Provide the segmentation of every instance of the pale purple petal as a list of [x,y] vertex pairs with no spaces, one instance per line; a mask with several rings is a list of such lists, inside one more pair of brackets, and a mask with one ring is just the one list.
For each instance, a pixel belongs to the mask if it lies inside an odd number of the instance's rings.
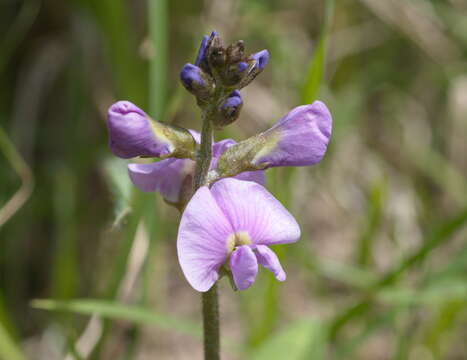
[[254,165],[267,164],[267,167],[286,166],[304,166],[316,164],[322,159],[326,151],[331,134],[332,124],[332,118],[328,109],[325,104],[316,100],[313,104],[300,106],[292,110],[276,123],[277,124],[263,134],[268,139],[268,143],[255,157],[252,162]]
[[148,164],[141,164],[133,163],[128,165],[128,170],[129,176],[133,183],[142,191],[147,192],[158,191],[167,201],[175,203],[179,202],[180,191],[187,176],[193,173],[195,162],[188,159],[179,159],[171,158]]
[[108,111],[108,119],[107,124],[109,132],[109,146],[112,152],[117,156],[123,158],[130,158],[138,156],[149,156],[158,157],[169,154],[173,150],[171,145],[166,139],[158,138],[152,130],[149,117],[140,108],[128,101],[119,101],[111,106]]
[[286,275],[284,271],[276,254],[268,247],[264,245],[258,245],[255,249],[256,254],[258,263],[262,265],[267,269],[272,272],[278,281],[285,281]]
[[179,228],[177,242],[178,257],[183,273],[192,287],[198,291],[203,292],[209,290],[219,277],[218,271],[220,266],[227,260],[228,255],[227,240],[233,232],[229,222],[217,204],[208,187],[201,187],[194,195],[188,204],[182,216]]
[[230,266],[236,287],[240,290],[244,290],[248,288],[252,285],[255,280],[258,270],[258,263],[255,255],[253,251],[248,245],[243,245],[236,248],[231,255],[230,260]]
[[220,208],[229,220],[235,232],[245,231],[251,238],[252,243],[258,245],[262,244],[266,245],[271,244],[290,243],[298,240],[300,236],[300,230],[298,225],[294,218],[283,206],[280,202],[276,199],[263,187],[256,183],[248,181],[242,181],[231,178],[226,178],[215,183],[211,188],[211,192]]

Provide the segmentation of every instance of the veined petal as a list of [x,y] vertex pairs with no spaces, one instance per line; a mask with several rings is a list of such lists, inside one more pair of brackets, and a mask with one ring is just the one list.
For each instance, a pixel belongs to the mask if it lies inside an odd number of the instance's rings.
[[255,255],[252,249],[247,245],[243,245],[236,248],[233,252],[230,258],[230,266],[236,287],[240,290],[244,290],[250,287],[253,283],[255,281],[258,270],[258,263]]
[[182,186],[187,176],[193,173],[195,162],[188,159],[177,159],[171,158],[148,164],[142,164],[132,163],[128,165],[128,170],[129,176],[133,183],[142,191],[147,192],[158,191],[168,201],[174,203],[178,203]]
[[259,245],[255,247],[255,251],[258,263],[262,265],[267,269],[272,272],[278,281],[285,281],[286,275],[284,271],[276,254],[268,247],[264,245]]
[[276,199],[263,187],[256,183],[248,181],[242,181],[231,178],[226,178],[217,182],[212,186],[211,191],[218,205],[229,221],[232,227],[235,232],[244,232],[248,234],[253,244],[262,245],[288,243],[294,242],[298,240],[300,236],[300,230],[298,225],[294,218],[283,206],[280,202]]
[[177,242],[178,257],[183,272],[189,283],[195,290],[203,292],[209,290],[219,277],[218,270],[228,257],[227,239],[233,232],[231,225],[217,204],[208,187],[201,187],[194,195],[186,207],[181,219],[178,233]]
[[304,166],[313,165],[319,162],[323,157],[326,151],[331,134],[332,124],[332,118],[328,109],[325,104],[316,100],[313,104],[300,106],[292,110],[281,119],[270,129],[261,135],[266,139],[264,146],[257,153],[252,160],[252,164],[257,165],[265,164],[269,167],[286,166]]

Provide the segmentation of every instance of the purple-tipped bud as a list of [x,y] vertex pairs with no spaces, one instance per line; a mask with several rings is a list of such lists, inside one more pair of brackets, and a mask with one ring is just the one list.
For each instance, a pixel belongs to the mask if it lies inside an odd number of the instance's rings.
[[198,98],[202,100],[207,100],[214,90],[212,78],[208,74],[204,73],[202,69],[197,66],[190,64],[186,64],[182,69],[180,75],[181,81],[185,88]]
[[240,62],[237,64],[237,68],[239,72],[243,72],[248,68],[248,64],[245,62]]
[[201,66],[201,64],[205,61],[207,61],[206,54],[206,50],[208,42],[209,36],[207,35],[206,34],[203,38],[199,48],[195,62],[196,67],[197,66]]
[[234,90],[229,96],[219,107],[217,116],[214,120],[214,124],[217,128],[221,128],[230,124],[234,122],[239,116],[243,103],[239,90]]
[[255,65],[254,65],[253,69],[263,70],[269,61],[269,53],[267,49],[260,51],[251,55],[250,54],[250,59],[255,61]]
[[151,120],[145,112],[130,102],[126,101],[119,101],[111,106],[108,111],[108,119],[107,123],[109,134],[109,146],[114,155],[123,158],[130,158],[139,156],[152,157],[164,157],[171,156],[185,158],[192,157],[196,145],[194,140],[190,133],[185,129],[175,127]]
[[263,70],[269,61],[269,54],[268,50],[263,50],[249,56],[248,61],[249,67],[248,74],[244,75],[239,85],[239,88],[243,88],[253,81]]
[[223,45],[221,38],[218,36],[217,32],[213,31],[208,41],[207,47],[206,51],[210,70],[212,71],[214,69],[219,70],[223,68],[226,62],[226,50]]

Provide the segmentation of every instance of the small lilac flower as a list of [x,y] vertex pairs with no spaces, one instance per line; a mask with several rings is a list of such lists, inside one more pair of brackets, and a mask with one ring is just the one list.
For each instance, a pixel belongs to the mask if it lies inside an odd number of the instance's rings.
[[[191,189],[191,180],[194,172],[195,162],[189,159],[177,159],[172,158],[146,164],[132,163],[128,165],[128,170],[129,176],[134,185],[144,192],[159,192],[164,199],[169,202],[175,204],[179,204],[184,197],[183,191],[185,186]],[[214,143],[212,149],[212,157],[211,168],[215,168],[219,157],[230,147],[237,143],[231,139],[227,139]],[[265,176],[263,171],[252,171],[239,174],[236,178],[240,180],[251,181],[264,185],[265,181]],[[199,134],[195,131],[191,130],[189,131],[199,144],[200,139]]]
[[180,157],[190,157],[195,145],[195,142],[191,135],[184,129],[174,127],[151,120],[147,114],[135,105],[128,101],[119,101],[111,106],[108,111],[108,119],[107,124],[109,132],[109,146],[114,155],[123,158],[130,158],[138,156],[159,157],[163,157],[181,155]]
[[269,140],[266,146],[261,149],[252,160],[253,165],[259,165],[264,164],[268,167],[287,166],[307,166],[316,164],[321,160],[326,152],[332,129],[332,118],[328,109],[324,103],[320,101],[316,101],[309,105],[305,105],[294,108],[282,118],[271,128],[264,133],[264,137]]
[[286,277],[285,273],[275,253],[267,245],[292,243],[298,240],[300,236],[299,226],[291,214],[263,187],[255,183],[230,178],[218,181],[210,189],[206,186],[200,188],[194,195],[188,204],[182,216],[177,239],[177,246],[179,261],[185,276],[192,287],[198,291],[205,292],[218,280],[220,267],[224,265],[230,268],[236,287],[240,290],[246,290],[255,280],[259,263],[270,270],[279,281],[284,281]]
[[222,177],[232,176],[247,170],[264,169],[281,166],[307,166],[316,164],[321,160],[326,152],[332,129],[332,117],[326,105],[320,101],[316,101],[312,104],[300,106],[290,111],[273,126],[269,130],[245,140],[231,147],[223,153],[218,162],[216,172]]

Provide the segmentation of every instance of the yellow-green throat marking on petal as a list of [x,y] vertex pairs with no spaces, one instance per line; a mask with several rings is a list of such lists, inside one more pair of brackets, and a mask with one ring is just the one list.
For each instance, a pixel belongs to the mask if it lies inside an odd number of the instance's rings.
[[246,231],[240,231],[232,234],[228,237],[226,246],[227,246],[228,255],[229,254],[231,254],[235,248],[235,247],[245,245],[249,245],[252,243],[251,239],[249,235]]

